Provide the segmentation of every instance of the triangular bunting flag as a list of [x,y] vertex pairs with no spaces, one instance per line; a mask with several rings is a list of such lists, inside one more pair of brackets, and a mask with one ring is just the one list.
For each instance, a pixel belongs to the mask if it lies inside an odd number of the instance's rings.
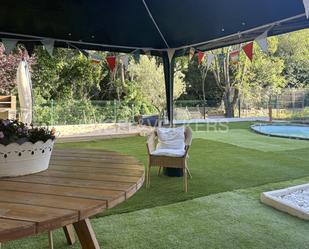
[[108,56],[107,58],[106,56],[106,60],[108,64],[108,66],[110,70],[111,71],[113,72],[116,66],[116,57],[114,56]]
[[198,51],[198,65],[199,63],[200,65],[203,60],[205,53],[201,51]]
[[250,60],[251,62],[253,58],[253,42],[251,42],[242,47],[243,50],[247,56]]
[[15,47],[18,41],[19,40],[13,39],[8,39],[2,38],[2,42],[5,48],[5,54],[9,54]]
[[256,38],[255,40],[260,47],[263,52],[266,53],[268,52],[268,48],[267,35],[268,31],[265,31],[265,32]]
[[235,50],[237,51],[233,51],[230,53],[230,57],[232,64],[238,64],[239,60],[239,51]]
[[128,55],[124,55],[120,57],[120,58],[125,69],[128,67]]
[[210,67],[213,60],[215,56],[213,55],[215,54],[209,53],[207,55],[207,67],[209,68]]
[[309,19],[309,0],[303,0],[304,8],[305,6],[305,11],[307,19]]
[[133,52],[133,56],[135,63],[139,63],[140,61],[140,51],[139,50],[135,50],[137,51]]
[[53,56],[54,43],[55,41],[51,39],[45,39],[41,41],[44,47],[51,57]]
[[190,61],[193,57],[195,53],[195,49],[194,48],[190,48],[189,51],[189,59]]
[[171,48],[167,50],[168,57],[169,59],[170,64],[172,60],[176,49],[172,48]]

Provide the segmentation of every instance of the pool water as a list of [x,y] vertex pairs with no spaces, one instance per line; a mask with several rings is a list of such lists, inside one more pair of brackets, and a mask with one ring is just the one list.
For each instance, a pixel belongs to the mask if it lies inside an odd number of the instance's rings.
[[280,124],[255,124],[257,125],[252,125],[251,128],[255,131],[262,134],[276,136],[294,138],[304,139],[308,139],[309,141],[309,126],[302,125],[298,125],[284,124],[286,125]]

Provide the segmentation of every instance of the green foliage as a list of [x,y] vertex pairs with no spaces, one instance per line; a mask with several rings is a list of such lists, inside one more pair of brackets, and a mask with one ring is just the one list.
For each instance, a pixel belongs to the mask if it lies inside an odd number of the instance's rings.
[[90,97],[90,93],[95,90],[99,90],[99,84],[103,77],[103,74],[101,66],[95,66],[84,56],[79,52],[74,50],[55,48],[53,58],[41,47],[36,48],[37,63],[33,67],[33,83],[36,94],[46,99],[86,99]]
[[[203,89],[202,91],[203,83],[202,85],[203,76],[201,70],[201,66],[198,65],[197,61],[197,57],[195,57],[190,61],[188,63],[188,67],[184,71],[184,75],[185,75],[184,79],[186,83],[186,94],[181,95],[180,100],[203,100]],[[217,106],[221,104],[222,96],[222,91],[217,85],[214,78],[213,74],[208,72],[205,82],[205,95],[207,106]],[[187,57],[182,57],[187,60]]]
[[[165,90],[164,77],[163,66],[158,64],[154,58],[150,58],[150,59],[146,56],[141,56],[140,63],[136,64],[132,60],[129,66],[129,71],[136,88],[141,99],[143,99],[147,104],[155,107],[158,112],[162,112],[165,106]],[[183,76],[180,71],[176,71],[174,75],[174,99],[176,99],[185,92],[185,84],[183,80]]]
[[290,86],[301,87],[305,85],[309,85],[309,29],[299,31],[279,36],[279,42],[278,47],[277,56],[281,57],[284,61],[285,66],[284,71],[288,82]]
[[[146,56],[142,56],[139,64],[135,63],[133,59],[129,58],[130,63],[129,68],[124,68],[118,56],[115,72],[110,72],[105,61],[95,66],[84,56],[76,50],[68,49],[55,49],[53,58],[40,46],[36,51],[36,63],[33,67],[33,81],[35,93],[35,108],[38,122],[66,123],[91,122],[102,120],[117,120],[130,119],[136,115],[162,112],[165,107],[165,91],[162,59],[154,57],[150,59]],[[269,48],[268,54],[262,53],[258,45],[254,43],[254,57],[251,63],[243,52],[240,53],[240,61],[237,65],[231,64],[227,54],[234,48],[230,47],[209,51],[216,55],[223,52],[225,56],[224,66],[220,66],[217,57],[208,71],[206,64],[206,57],[201,66],[197,64],[197,55],[189,62],[187,56],[176,58],[174,95],[175,99],[188,100],[198,100],[210,107],[218,107],[223,101],[226,113],[232,116],[240,93],[249,103],[260,101],[266,96],[275,93],[288,86],[302,87],[309,83],[309,29],[280,36],[268,38]],[[99,101],[112,101],[111,104],[106,103],[91,105],[92,100]],[[108,54],[117,55],[113,53],[92,52],[104,58]],[[113,99],[117,100],[115,106]],[[54,105],[50,107],[53,99]]]

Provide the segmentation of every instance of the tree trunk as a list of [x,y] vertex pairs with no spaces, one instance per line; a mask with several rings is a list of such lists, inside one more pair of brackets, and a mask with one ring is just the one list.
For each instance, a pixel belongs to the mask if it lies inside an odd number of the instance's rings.
[[225,110],[225,116],[226,118],[230,118],[234,117],[234,112],[232,102],[230,100],[230,96],[231,94],[230,89],[227,89],[225,93],[223,98]]
[[[236,87],[235,89],[227,88],[223,100],[224,100],[225,112],[225,116],[228,118],[232,118],[236,115],[235,114],[234,112],[235,108],[239,95],[239,91]],[[233,94],[233,98],[232,96]]]

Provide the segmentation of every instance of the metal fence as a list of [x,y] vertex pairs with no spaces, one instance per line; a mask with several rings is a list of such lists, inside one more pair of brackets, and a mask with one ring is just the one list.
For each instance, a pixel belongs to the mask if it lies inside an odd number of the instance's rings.
[[[271,94],[267,91],[261,92],[257,95],[253,94],[241,94],[234,108],[234,113],[235,117],[269,117],[271,111],[273,119],[285,119],[292,120],[302,119],[309,120],[309,89],[285,89],[280,92]],[[223,103],[216,105],[210,101],[205,102],[197,100],[191,100],[189,101],[175,101],[174,106],[174,118],[182,120],[212,118],[224,118],[225,111]]]
[[105,123],[124,122],[133,122],[136,116],[144,114],[143,108],[135,106],[134,103],[125,103],[114,100],[112,101],[80,101],[76,100],[67,102],[65,101],[57,102],[52,100],[46,102],[42,104],[35,104],[34,111],[34,123],[37,124],[62,125],[83,124]]
[[[34,123],[38,124],[41,123],[53,125],[84,124],[104,123],[109,122],[137,122],[137,117],[143,115],[159,114],[154,111],[132,103],[122,102],[116,100],[108,101],[70,101],[56,102],[52,100],[35,105],[34,112]],[[271,108],[273,119],[282,119],[309,120],[309,89],[303,89],[299,90],[293,89],[286,89],[280,93],[271,95],[265,92],[258,97],[254,97],[246,95],[241,95],[235,107],[234,113],[236,117],[268,117]],[[180,101],[178,100],[174,102],[174,120],[205,119],[223,117],[225,112],[223,103],[217,104],[210,101],[192,100]]]

